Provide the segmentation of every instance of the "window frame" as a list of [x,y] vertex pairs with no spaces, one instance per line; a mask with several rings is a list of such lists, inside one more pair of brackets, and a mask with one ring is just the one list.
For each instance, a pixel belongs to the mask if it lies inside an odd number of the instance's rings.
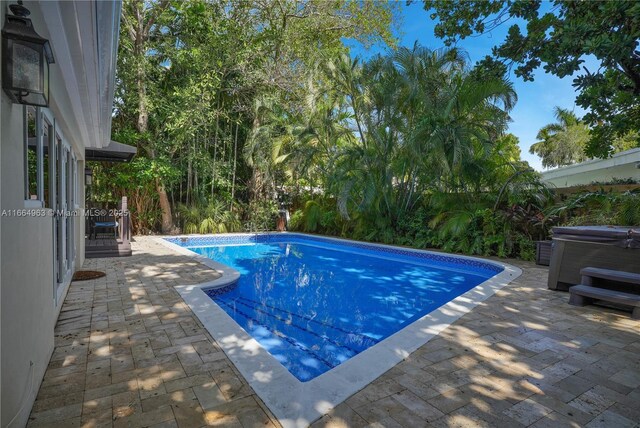
[[[52,113],[49,110],[41,109],[41,120],[43,137],[42,142],[44,148],[44,128],[47,127],[47,150],[48,166],[47,164],[48,181],[47,185],[48,195],[44,192],[45,188],[44,178],[45,174],[44,165],[44,151],[42,152],[43,160],[42,162],[43,168],[37,172],[42,176],[42,184],[41,199],[43,207],[48,209],[55,210],[55,196],[53,192],[55,183],[55,153],[52,153],[52,149],[55,150],[55,120]],[[48,196],[48,201],[44,200]]]
[[[42,197],[43,192],[41,172],[43,163],[42,130],[42,125],[40,117],[40,107],[36,107],[24,105],[23,108],[23,164],[24,172],[23,195],[25,208],[42,208],[44,205]],[[34,110],[36,149],[36,199],[31,199],[31,194],[29,189],[30,185],[30,180],[29,167],[29,112],[30,108]]]
[[[23,193],[25,208],[34,208],[53,209],[51,190],[51,173],[52,169],[51,160],[51,144],[55,135],[55,121],[52,114],[48,111],[40,107],[25,106],[23,108],[23,145],[24,189]],[[30,180],[34,177],[30,177],[29,170],[29,124],[28,113],[30,108],[34,109],[35,113],[36,164],[36,199],[31,199],[29,188]],[[47,135],[49,151],[47,155],[49,159],[48,171],[49,173],[49,207],[47,207],[44,180],[45,176],[44,165],[44,139],[45,137],[44,126],[47,126]]]
[[[51,162],[51,147],[55,137],[55,120],[52,114],[49,110],[40,107],[26,106],[23,106],[23,148],[24,188],[23,195],[25,208],[34,208],[53,209],[53,199],[51,191],[52,183],[52,174],[55,170],[55,166]],[[35,110],[36,168],[36,199],[31,199],[31,195],[29,189],[30,180],[34,178],[29,175],[29,124],[28,113],[30,108]],[[45,180],[44,161],[45,157],[44,148],[44,138],[47,138],[48,151],[47,155],[49,163],[47,171],[49,174],[47,186],[45,186]],[[48,201],[46,201],[45,187],[49,189]],[[45,126],[47,127],[45,136]]]

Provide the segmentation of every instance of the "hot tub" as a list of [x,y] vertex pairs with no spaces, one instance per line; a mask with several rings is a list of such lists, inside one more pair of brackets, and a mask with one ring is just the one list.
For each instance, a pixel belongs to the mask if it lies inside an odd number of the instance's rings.
[[612,269],[636,273],[640,273],[640,229],[627,226],[579,226],[575,227],[553,227],[552,251],[549,270],[548,288],[551,289],[567,291],[571,285],[581,284],[580,269],[587,267],[594,267]]

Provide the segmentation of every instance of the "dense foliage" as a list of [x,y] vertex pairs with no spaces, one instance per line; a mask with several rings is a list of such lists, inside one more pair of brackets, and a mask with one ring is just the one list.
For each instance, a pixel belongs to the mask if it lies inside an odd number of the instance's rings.
[[[508,22],[509,26],[506,40],[494,47],[492,55],[483,61],[485,65],[495,67],[515,65],[515,74],[525,80],[533,80],[535,71],[542,65],[545,71],[562,77],[575,75],[574,85],[578,91],[577,104],[589,111],[583,119],[594,128],[586,150],[589,156],[604,157],[612,151],[611,142],[617,137],[622,137],[640,128],[640,3],[633,0],[603,1],[580,1],[554,0],[551,4],[541,1],[490,0],[473,2],[441,0],[424,0],[424,9],[432,11],[431,19],[439,19],[434,32],[448,44],[473,35],[487,33]],[[595,58],[599,65],[597,69],[588,69],[583,65],[587,56]],[[635,144],[640,146],[640,136],[636,134]]]
[[543,167],[557,167],[581,162],[587,159],[585,152],[585,148],[590,138],[589,126],[583,122],[572,112],[568,110],[556,107],[555,110],[556,123],[549,124],[540,129],[537,135],[538,142],[534,143],[530,148],[530,153],[540,155]]
[[[538,142],[534,143],[530,148],[530,153],[540,156],[543,167],[557,167],[575,164],[589,159],[586,153],[589,142],[592,137],[592,131],[586,122],[578,118],[574,112],[556,106],[555,115],[557,122],[549,124],[540,129],[537,135]],[[638,131],[632,131],[620,137],[615,138],[611,145],[612,153],[628,150],[635,147],[638,136]]]
[[[289,228],[295,230],[473,254],[533,259],[536,240],[547,238],[549,225],[561,217],[545,214],[553,202],[552,195],[525,161],[521,161],[517,137],[506,133],[510,112],[517,98],[510,82],[495,68],[471,67],[465,52],[455,48],[433,50],[417,44],[411,48],[395,48],[392,27],[396,4],[383,2],[317,1],[246,2],[242,1],[156,1],[128,0],[124,2],[112,139],[138,147],[138,156],[130,164],[96,164],[90,199],[95,203],[115,203],[120,196],[128,195],[135,233],[209,233],[274,230],[280,209],[287,208],[291,214]],[[343,43],[344,38],[387,45],[394,49],[365,61],[352,57]]]
[[569,226],[590,225],[619,225],[636,226],[640,225],[640,187],[634,191],[621,192],[607,192],[603,190],[592,192],[581,192],[570,196],[564,201],[560,202],[549,209],[546,214],[549,219],[560,224]]
[[478,71],[470,69],[464,53],[456,49],[432,51],[417,45],[411,49],[401,48],[389,55],[376,57],[362,65],[346,57],[330,67],[337,92],[346,99],[354,133],[343,134],[350,142],[337,147],[322,179],[324,193],[306,202],[301,212],[294,214],[292,227],[311,232],[337,234],[349,237],[422,247],[440,247],[446,250],[476,254],[531,257],[534,240],[544,238],[544,230],[530,223],[546,202],[545,188],[537,182],[537,175],[520,159],[516,138],[511,135],[504,136],[509,112],[515,101],[515,94],[510,84],[501,77],[479,76]]
[[[156,1],[126,0],[123,5],[118,59],[116,101],[113,124],[113,139],[139,147],[139,162],[131,166],[113,166],[104,173],[118,175],[119,186],[95,190],[103,202],[125,192],[133,199],[134,214],[145,218],[136,230],[172,233],[185,224],[184,209],[175,210],[181,203],[190,208],[222,205],[247,224],[255,224],[253,205],[264,202],[260,210],[271,209],[272,204],[265,202],[275,191],[276,182],[284,178],[283,157],[271,159],[275,151],[269,148],[253,151],[249,149],[257,139],[264,109],[271,105],[283,119],[304,116],[308,82],[321,82],[317,65],[346,51],[341,39],[350,38],[366,43],[395,43],[390,33],[394,4],[344,1],[331,2],[319,1],[248,2],[242,1]],[[270,168],[280,163],[281,169]],[[210,217],[203,214],[200,222]],[[265,220],[273,216],[257,216]]]

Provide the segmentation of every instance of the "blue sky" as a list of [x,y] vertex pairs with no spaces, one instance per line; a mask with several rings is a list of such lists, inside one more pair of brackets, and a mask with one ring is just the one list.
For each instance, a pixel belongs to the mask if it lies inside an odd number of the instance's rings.
[[[575,111],[580,117],[586,112],[575,104],[576,93],[572,85],[572,77],[561,79],[540,69],[535,73],[535,82],[525,82],[513,75],[510,79],[513,83],[518,96],[518,101],[511,113],[512,121],[509,126],[509,131],[519,138],[522,155],[522,159],[528,161],[531,166],[538,170],[542,170],[541,159],[535,155],[529,154],[529,147],[536,142],[536,135],[539,129],[547,124],[555,121],[553,113],[555,105]],[[416,40],[422,45],[433,49],[443,47],[443,41],[434,36],[433,30],[436,23],[430,19],[429,13],[423,9],[422,2],[415,2],[407,7],[402,1],[398,39],[400,45],[411,47]],[[490,55],[492,47],[502,42],[505,38],[510,21],[496,29],[490,34],[468,38],[459,42],[457,46],[465,49],[468,53],[472,64],[486,55]],[[361,56],[366,58],[381,51],[381,47],[376,47],[366,50],[354,43],[348,43],[352,48],[352,54]]]

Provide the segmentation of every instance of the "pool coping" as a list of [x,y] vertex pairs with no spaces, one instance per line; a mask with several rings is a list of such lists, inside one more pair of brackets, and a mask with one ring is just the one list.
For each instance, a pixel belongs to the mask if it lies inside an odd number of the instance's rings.
[[505,269],[480,284],[336,367],[307,382],[299,381],[204,292],[205,289],[224,287],[236,282],[240,276],[237,271],[168,241],[164,238],[215,237],[221,236],[292,235],[319,237],[311,234],[284,232],[267,232],[211,235],[186,235],[157,237],[158,241],[181,254],[189,256],[222,274],[218,279],[195,285],[179,285],[174,287],[254,390],[284,427],[306,427],[389,370],[461,317],[522,274],[522,270],[515,266],[496,261],[473,257],[323,236],[320,238],[340,242],[355,242],[366,246],[399,249],[410,252],[444,255],[453,258],[479,261],[499,266]]

